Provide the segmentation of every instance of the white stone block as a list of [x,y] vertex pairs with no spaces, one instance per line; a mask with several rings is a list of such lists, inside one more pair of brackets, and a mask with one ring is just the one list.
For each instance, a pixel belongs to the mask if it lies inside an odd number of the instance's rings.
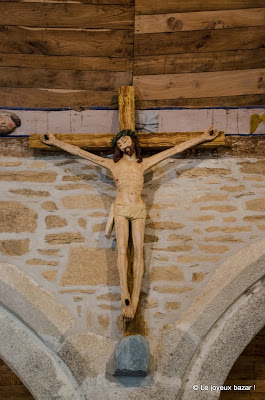
[[165,132],[196,132],[203,131],[207,129],[212,123],[212,114],[213,110],[202,109],[200,110],[158,110],[159,118],[159,126],[158,131]]
[[239,134],[238,123],[238,110],[236,109],[229,109],[227,110],[226,111],[226,134]]
[[48,112],[44,111],[35,111],[35,116],[34,114],[35,121],[34,125],[35,131],[31,131],[30,133],[46,133],[48,129]]
[[119,128],[119,116],[117,110],[95,110],[77,111],[71,110],[71,133],[114,133],[118,132]]
[[68,111],[49,111],[48,114],[48,129],[55,133],[69,133],[71,128],[70,119],[70,110],[66,110]]
[[212,117],[212,121],[213,129],[218,129],[218,130],[226,132],[226,110],[224,109],[213,109]]

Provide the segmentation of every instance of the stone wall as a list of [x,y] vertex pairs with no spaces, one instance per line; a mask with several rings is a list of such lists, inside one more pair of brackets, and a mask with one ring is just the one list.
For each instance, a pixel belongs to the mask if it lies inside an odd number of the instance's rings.
[[[52,156],[44,154],[39,156],[17,157],[1,156],[0,184],[1,188],[0,226],[0,240],[1,262],[13,264],[53,295],[56,300],[66,308],[75,320],[71,334],[89,331],[114,339],[122,338],[122,323],[120,315],[120,295],[118,274],[116,268],[116,246],[115,235],[108,240],[104,235],[104,229],[111,203],[115,195],[115,186],[105,170],[86,161],[62,154]],[[173,158],[160,163],[146,177],[143,195],[147,205],[148,215],[145,234],[145,274],[142,287],[142,307],[146,324],[146,334],[150,341],[158,335],[165,324],[176,321],[180,315],[191,303],[193,298],[198,295],[217,267],[237,251],[264,238],[265,226],[265,184],[264,180],[265,162],[258,158],[245,159],[214,156],[210,158]]]
[[[160,163],[146,175],[143,194],[148,214],[145,233],[145,273],[142,285],[141,302],[146,334],[150,347],[149,373],[144,388],[125,388],[109,380],[105,373],[112,373],[114,347],[123,334],[123,323],[121,318],[119,278],[116,266],[116,244],[114,232],[109,241],[104,235],[105,226],[116,191],[111,177],[106,170],[87,161],[61,152],[34,151],[28,147],[28,133],[44,133],[48,128],[56,133],[113,132],[118,131],[118,112],[113,110],[59,111],[15,110],[23,122],[12,135],[0,140],[0,271],[1,329],[0,354],[38,399],[47,400],[56,395],[63,399],[84,398],[166,398],[182,398],[182,392],[187,392],[187,398],[191,398],[190,380],[186,381],[187,371],[191,371],[194,377],[201,375],[194,353],[202,342],[205,381],[209,382],[208,339],[218,331],[217,342],[221,336],[228,343],[232,342],[235,332],[245,324],[239,306],[236,322],[243,321],[240,326],[231,322],[236,304],[255,304],[254,296],[261,296],[265,230],[264,133],[263,109],[159,110],[137,111],[136,116],[137,131],[202,131],[211,124],[216,128],[225,131],[227,142],[226,148],[191,150]],[[244,336],[227,362],[226,358],[218,358],[221,373],[212,383],[223,384],[226,374],[241,351],[262,326],[263,320],[259,307],[246,313],[249,329],[242,330]],[[231,327],[223,332],[224,322]]]

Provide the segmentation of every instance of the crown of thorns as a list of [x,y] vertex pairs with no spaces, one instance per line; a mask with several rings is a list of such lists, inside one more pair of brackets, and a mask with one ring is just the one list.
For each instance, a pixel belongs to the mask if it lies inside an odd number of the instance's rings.
[[123,136],[129,136],[133,139],[137,139],[137,135],[136,135],[135,131],[133,131],[129,129],[125,129],[118,132],[111,141],[111,146],[114,147],[116,146],[118,140]]

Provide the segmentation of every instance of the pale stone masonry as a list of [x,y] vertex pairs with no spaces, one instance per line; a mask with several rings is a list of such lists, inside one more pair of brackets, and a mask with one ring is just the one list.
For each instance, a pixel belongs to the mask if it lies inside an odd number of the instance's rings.
[[[116,244],[114,235],[109,241],[104,236],[105,225],[110,207],[115,195],[115,188],[111,178],[105,176],[106,171],[83,160],[71,158],[64,155],[48,156],[44,153],[38,160],[31,157],[18,158],[12,157],[1,157],[0,174],[0,261],[14,265],[55,297],[57,302],[65,307],[74,320],[71,333],[93,332],[114,339],[122,338],[122,326],[120,318],[120,294],[118,274],[116,267]],[[146,337],[152,342],[166,324],[175,321],[184,312],[206,284],[216,269],[237,251],[265,237],[265,160],[256,158],[244,159],[228,157],[213,158],[176,158],[165,161],[153,168],[151,175],[147,175],[143,194],[147,205],[148,216],[145,233],[145,272],[142,288],[142,308],[146,325]]]

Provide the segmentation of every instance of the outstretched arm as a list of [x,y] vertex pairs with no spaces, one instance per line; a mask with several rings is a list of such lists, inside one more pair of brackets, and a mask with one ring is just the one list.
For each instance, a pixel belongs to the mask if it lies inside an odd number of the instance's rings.
[[168,149],[143,160],[144,162],[144,171],[145,171],[155,165],[161,161],[166,159],[185,150],[190,148],[207,141],[211,141],[217,137],[220,133],[220,132],[216,130],[212,131],[212,126],[210,126],[203,134],[198,137],[189,140],[185,142]]
[[60,148],[71,154],[77,155],[90,161],[101,166],[111,169],[111,165],[114,164],[112,160],[101,157],[94,154],[81,149],[77,146],[66,143],[56,138],[52,132],[48,131],[46,135],[45,133],[41,138],[42,142],[48,145],[52,145]]

